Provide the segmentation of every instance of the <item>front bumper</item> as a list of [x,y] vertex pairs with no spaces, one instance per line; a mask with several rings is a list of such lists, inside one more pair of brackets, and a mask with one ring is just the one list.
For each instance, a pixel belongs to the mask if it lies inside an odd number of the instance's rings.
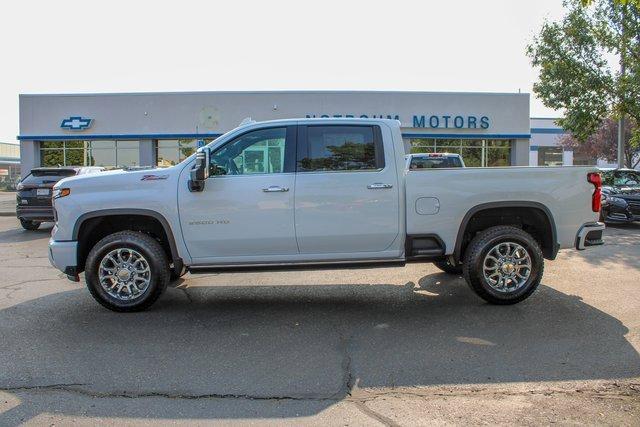
[[601,222],[595,222],[583,224],[577,234],[576,239],[576,249],[581,250],[587,249],[586,247],[602,245],[604,244],[603,233],[605,229],[605,224]]
[[49,243],[49,261],[54,267],[68,275],[75,275],[77,270],[77,251],[78,241],[56,241],[50,238]]
[[616,203],[609,202],[604,204],[602,208],[602,217],[606,223],[628,223],[636,221],[640,221],[640,203],[635,200],[627,200],[623,203],[616,202]]

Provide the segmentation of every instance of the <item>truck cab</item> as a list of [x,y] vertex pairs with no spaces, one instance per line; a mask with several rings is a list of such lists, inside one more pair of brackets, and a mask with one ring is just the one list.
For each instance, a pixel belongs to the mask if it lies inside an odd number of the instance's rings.
[[[76,281],[83,270],[90,293],[105,307],[122,312],[147,308],[158,298],[171,279],[189,271],[193,273],[233,269],[290,268],[317,266],[368,266],[434,261],[442,270],[464,275],[478,295],[490,302],[509,305],[529,297],[541,279],[543,258],[553,259],[560,248],[583,248],[601,243],[603,224],[597,223],[600,197],[595,172],[588,168],[574,168],[549,172],[534,168],[434,168],[431,174],[407,168],[404,145],[398,121],[378,119],[296,119],[247,124],[228,132],[176,166],[165,169],[107,172],[99,175],[63,179],[53,188],[57,220],[49,246],[50,262]],[[565,192],[560,200],[557,191]]]

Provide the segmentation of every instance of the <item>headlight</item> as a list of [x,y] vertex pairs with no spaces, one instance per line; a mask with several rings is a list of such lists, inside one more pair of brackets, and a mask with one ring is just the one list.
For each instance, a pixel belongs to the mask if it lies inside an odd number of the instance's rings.
[[54,188],[52,192],[52,198],[55,199],[65,197],[69,195],[70,195],[70,189],[68,188]]
[[16,187],[17,191],[20,191],[24,189],[24,185],[22,183],[18,183],[18,185]]

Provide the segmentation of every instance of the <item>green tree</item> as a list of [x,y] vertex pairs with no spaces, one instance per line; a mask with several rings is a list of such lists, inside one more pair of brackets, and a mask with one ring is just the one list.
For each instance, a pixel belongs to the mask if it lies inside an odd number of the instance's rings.
[[[572,133],[577,142],[585,142],[600,129],[605,120],[622,116],[631,121],[634,130],[625,143],[625,164],[630,165],[640,149],[640,133],[638,126],[640,122],[640,11],[639,0],[565,0],[564,5],[567,11],[564,17],[558,22],[545,22],[540,32],[527,48],[527,53],[535,67],[540,69],[539,81],[534,84],[534,91],[547,107],[564,111],[564,116],[558,123]],[[623,75],[619,70],[622,63],[627,72]]]

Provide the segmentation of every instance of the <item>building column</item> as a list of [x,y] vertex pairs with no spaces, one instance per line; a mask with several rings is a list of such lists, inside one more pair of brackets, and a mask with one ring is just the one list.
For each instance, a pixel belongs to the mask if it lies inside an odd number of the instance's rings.
[[40,141],[29,141],[21,140],[20,143],[20,175],[23,179],[34,168],[40,166]]
[[537,166],[538,164],[538,146],[532,146],[530,147],[529,158],[529,166]]
[[140,140],[139,150],[140,162],[140,166],[156,166],[156,159],[155,146],[153,140]]
[[511,148],[511,166],[525,166],[529,165],[529,158],[530,154],[529,145],[529,139],[514,139]]
[[563,166],[572,166],[573,164],[573,151],[571,150],[563,150]]

